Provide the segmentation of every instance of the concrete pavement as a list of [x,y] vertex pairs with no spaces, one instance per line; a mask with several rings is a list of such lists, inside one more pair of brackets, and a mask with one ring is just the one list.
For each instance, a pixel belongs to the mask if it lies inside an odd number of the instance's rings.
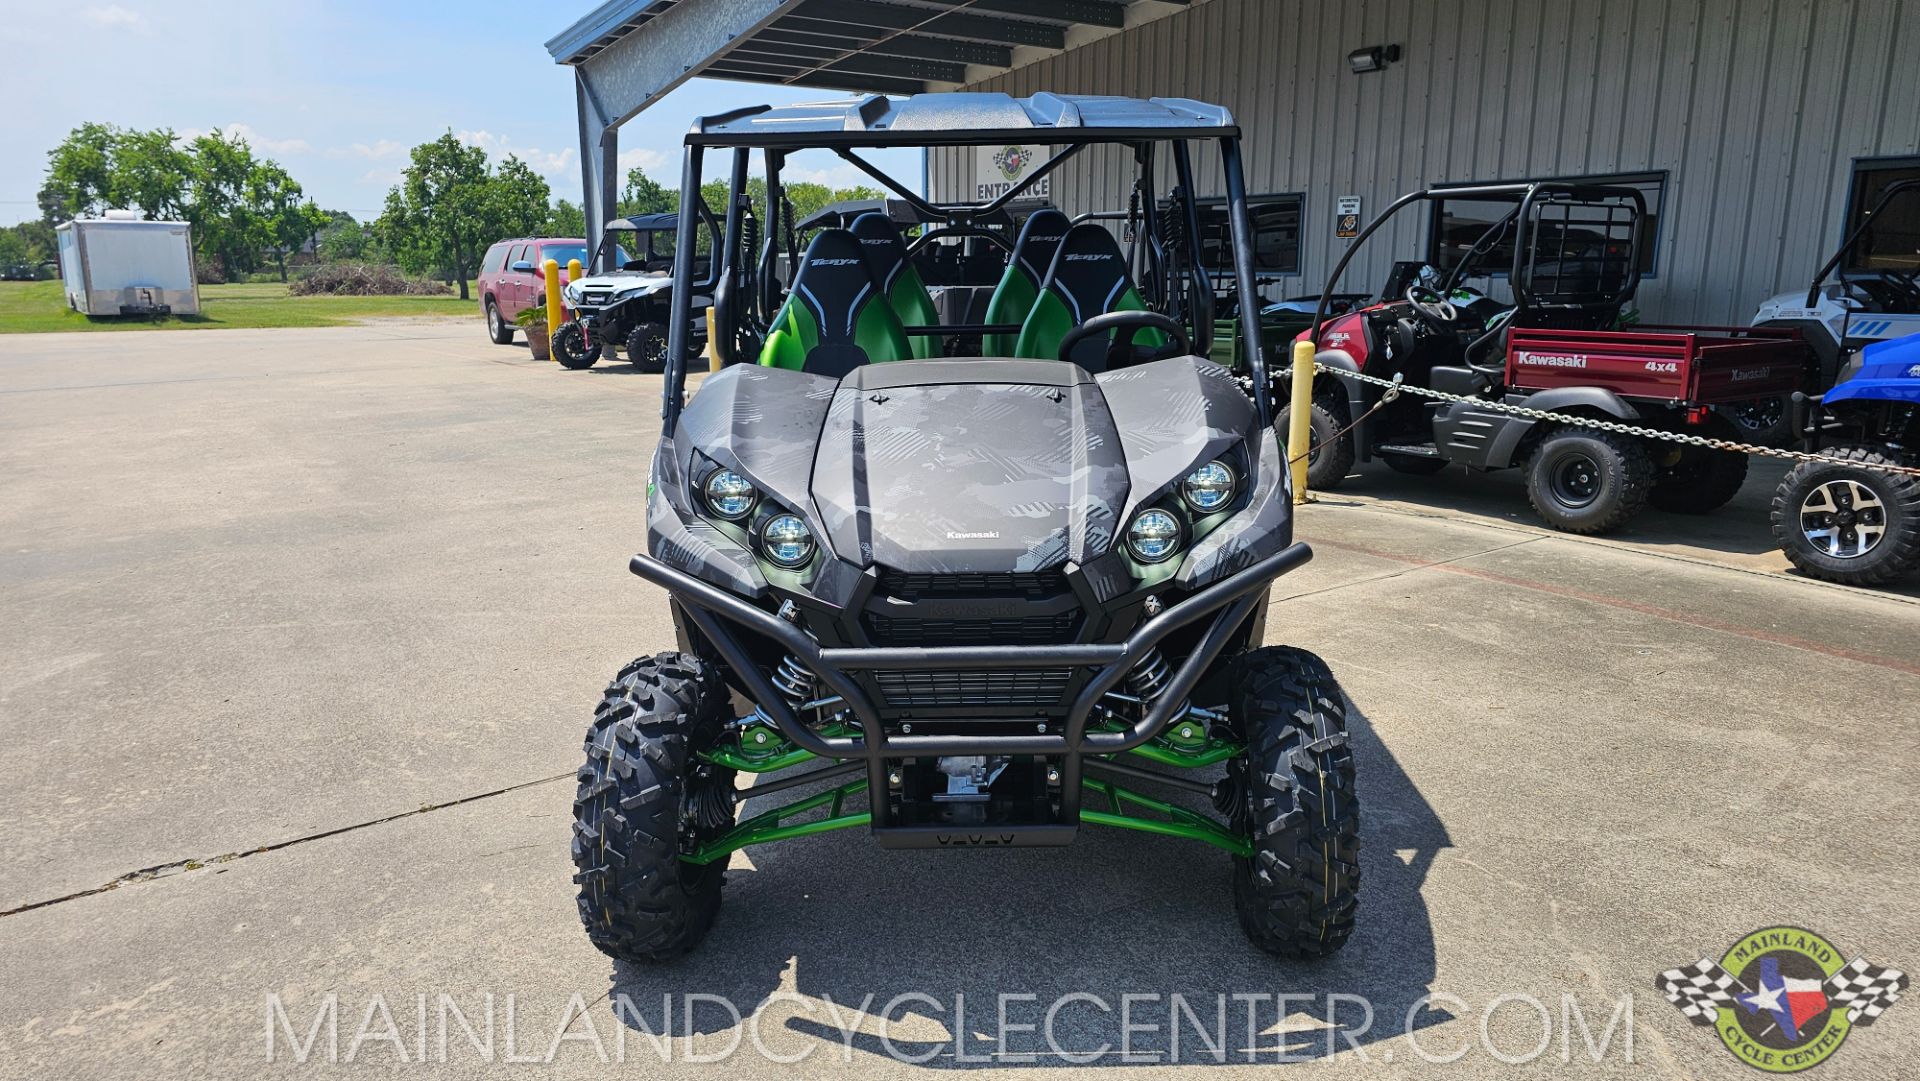
[[[630,576],[660,383],[619,366],[572,374],[487,343],[477,325],[408,324],[302,331],[12,337],[0,351],[0,960],[0,1077],[239,1077],[374,1070],[406,1076],[900,1076],[899,1055],[942,1067],[1064,1074],[1071,1056],[1158,1075],[1751,1077],[1653,990],[1653,978],[1769,923],[1799,924],[1883,965],[1920,966],[1913,729],[1920,692],[1920,607],[1915,591],[1852,591],[1786,576],[1767,556],[1762,469],[1732,508],[1705,522],[1650,513],[1631,535],[1596,542],[1539,530],[1510,479],[1365,473],[1300,516],[1317,559],[1276,585],[1269,636],[1325,654],[1355,703],[1365,842],[1361,928],[1346,951],[1323,965],[1287,965],[1252,953],[1233,924],[1224,856],[1186,842],[1090,829],[1068,850],[884,854],[851,830],[737,854],[720,927],[694,957],[658,970],[615,966],[589,947],[573,913],[567,845],[571,773],[590,704],[620,662],[673,644],[663,596]],[[1851,1078],[1905,1077],[1920,1039],[1920,1007],[1906,1003],[1850,1037],[1828,1072]],[[1597,1063],[1563,1011],[1571,995],[1596,1039],[1626,995],[1633,995],[1632,1062],[1616,1037]],[[450,1003],[465,1021],[495,1020],[486,1053],[456,1020],[442,1060],[439,1021]],[[308,1028],[333,1001],[339,1038]],[[287,1031],[319,1041],[302,1065]],[[1221,1037],[1227,1062],[1212,1061],[1201,1030]]]

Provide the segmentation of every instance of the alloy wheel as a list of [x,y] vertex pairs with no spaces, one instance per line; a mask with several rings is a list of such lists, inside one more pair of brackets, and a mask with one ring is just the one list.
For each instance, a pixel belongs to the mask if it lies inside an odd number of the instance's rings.
[[1832,558],[1852,559],[1864,556],[1878,544],[1886,533],[1887,514],[1885,504],[1871,489],[1852,479],[1836,479],[1820,484],[1807,494],[1800,509],[1801,528],[1806,539],[1815,549]]

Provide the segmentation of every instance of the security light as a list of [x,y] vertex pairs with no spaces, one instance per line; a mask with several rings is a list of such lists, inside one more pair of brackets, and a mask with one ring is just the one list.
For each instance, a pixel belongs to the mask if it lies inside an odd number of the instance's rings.
[[1399,61],[1401,57],[1401,47],[1397,44],[1393,45],[1363,47],[1350,52],[1347,58],[1352,73],[1364,73],[1382,70],[1388,65]]

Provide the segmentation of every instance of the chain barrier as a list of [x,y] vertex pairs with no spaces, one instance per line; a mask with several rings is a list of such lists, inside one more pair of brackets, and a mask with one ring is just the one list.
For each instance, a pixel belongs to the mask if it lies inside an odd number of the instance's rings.
[[1467,403],[1476,407],[1535,420],[1618,433],[1653,440],[1799,462],[1815,462],[1920,477],[1920,467],[1893,464],[1869,463],[1828,455],[1741,443],[1736,441],[1641,427],[1584,416],[1534,409],[1473,396],[1456,394],[1405,383],[1401,375],[1386,379],[1330,366],[1316,360],[1314,365],[1316,372],[1388,388],[1381,399],[1358,418],[1330,438],[1336,439],[1357,427],[1369,417],[1405,392],[1444,401]]

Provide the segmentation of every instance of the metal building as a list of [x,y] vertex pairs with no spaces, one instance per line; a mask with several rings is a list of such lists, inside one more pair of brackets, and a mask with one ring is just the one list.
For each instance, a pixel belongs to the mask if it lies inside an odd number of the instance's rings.
[[[1920,55],[1920,2],[1894,0],[1133,0],[627,0],[609,4],[548,44],[556,59],[580,72],[583,157],[611,162],[600,134],[691,74],[885,93],[951,89],[1186,96],[1228,105],[1246,130],[1250,189],[1268,195],[1274,247],[1269,297],[1317,291],[1345,242],[1335,236],[1341,199],[1359,199],[1363,218],[1413,187],[1536,177],[1605,177],[1642,186],[1657,214],[1639,305],[1644,319],[1744,323],[1762,298],[1804,284],[1871,192],[1895,177],[1920,175],[1920,81],[1900,58]],[[1441,258],[1449,224],[1474,220],[1475,207],[1447,204],[1436,221],[1406,220],[1371,246],[1344,286],[1375,288],[1395,258]],[[1117,207],[1127,194],[1112,162],[1087,154],[1053,177],[1052,198],[1069,211]],[[981,181],[977,154],[938,152],[928,167],[934,197],[963,198]],[[593,179],[588,182],[589,207],[601,206]],[[605,168],[599,192],[618,186]]]

